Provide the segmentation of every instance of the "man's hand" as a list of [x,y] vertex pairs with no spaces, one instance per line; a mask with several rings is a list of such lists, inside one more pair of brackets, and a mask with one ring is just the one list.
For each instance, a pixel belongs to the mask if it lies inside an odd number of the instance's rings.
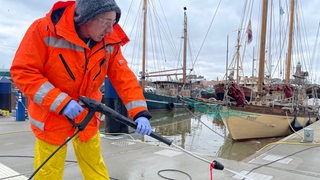
[[140,117],[136,119],[135,122],[137,122],[137,128],[136,130],[139,134],[144,135],[150,135],[152,131],[151,126],[149,120],[145,117]]
[[68,118],[73,119],[77,116],[84,110],[75,100],[71,100],[65,107],[62,112],[62,114],[66,115]]

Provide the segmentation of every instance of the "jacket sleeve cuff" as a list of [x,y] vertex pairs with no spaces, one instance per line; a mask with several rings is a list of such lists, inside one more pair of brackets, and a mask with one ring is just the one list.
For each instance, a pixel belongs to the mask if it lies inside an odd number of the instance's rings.
[[139,112],[138,114],[134,116],[133,120],[135,120],[140,117],[145,117],[150,120],[152,117],[152,116],[149,111],[144,110],[144,111]]

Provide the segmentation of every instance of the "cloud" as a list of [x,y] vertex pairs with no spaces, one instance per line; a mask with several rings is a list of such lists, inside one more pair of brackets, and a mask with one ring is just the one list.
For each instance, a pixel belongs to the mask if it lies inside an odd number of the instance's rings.
[[16,50],[17,49],[22,38],[24,34],[27,29],[35,19],[45,15],[46,11],[50,8],[54,0],[48,1],[32,1],[26,0],[28,1],[10,0],[11,1],[0,0],[1,5],[0,8],[0,59],[1,57],[0,64],[0,69],[9,69]]
[[[182,39],[181,41],[183,22],[183,7],[187,6],[188,24],[188,44],[191,46],[188,53],[193,55],[188,59],[193,61],[189,63],[189,68],[194,68],[195,73],[205,76],[206,79],[222,79],[225,73],[227,46],[227,35],[229,35],[229,46],[228,53],[230,62],[236,51],[237,35],[237,30],[246,26],[248,22],[242,22],[243,9],[245,1],[223,0],[218,8],[220,0],[210,1],[198,1],[192,0],[188,1],[174,0],[151,1],[159,14],[153,18],[158,18],[164,13],[167,19],[163,24],[168,26],[167,32],[170,30],[170,34],[164,37],[166,40],[173,39],[170,49],[166,51],[167,56],[161,60],[156,60],[152,62],[153,66],[162,62],[166,63],[162,67],[168,66],[173,67],[181,63],[181,57],[179,63],[170,63],[182,53],[180,52],[173,56],[168,53],[181,51]],[[9,68],[15,52],[24,34],[28,27],[34,20],[43,16],[49,11],[55,0],[35,1],[27,0],[23,1],[19,0],[0,0],[1,5],[0,10],[0,68]],[[130,61],[133,52],[128,50],[138,46],[133,40],[142,37],[134,37],[135,34],[140,35],[133,28],[136,23],[141,20],[142,14],[135,13],[141,8],[141,1],[135,0],[118,0],[117,2],[122,10],[122,15],[120,24],[124,25],[125,31],[129,34],[132,41],[127,46],[126,56],[130,64],[141,64],[138,59]],[[299,6],[298,11],[302,18],[299,23],[305,23],[303,31],[308,37],[305,38],[309,45],[309,49],[313,49],[315,45],[316,34],[319,22],[318,13],[318,8],[320,5],[320,1],[314,0],[297,1]],[[245,71],[246,75],[251,75],[252,68],[246,66],[251,66],[253,57],[252,49],[255,48],[255,59],[257,59],[259,54],[258,48],[259,44],[260,13],[261,1],[255,2],[252,12],[252,16],[253,42],[247,47],[247,51],[244,57]],[[312,64],[314,73],[318,73],[316,68],[319,62],[309,59],[305,64]],[[282,1],[282,5],[287,12],[289,1]],[[217,9],[217,13],[210,29],[212,19]],[[141,48],[134,53],[141,53]],[[134,7],[129,7],[132,2]],[[152,48],[148,48],[150,54]],[[194,63],[194,67],[190,67],[192,63]],[[241,48],[244,48],[244,44],[242,44]],[[318,59],[318,56],[313,58]]]

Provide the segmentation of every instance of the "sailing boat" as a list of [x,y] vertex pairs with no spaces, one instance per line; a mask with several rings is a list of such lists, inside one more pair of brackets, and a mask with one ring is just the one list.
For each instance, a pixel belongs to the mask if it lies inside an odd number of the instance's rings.
[[[259,70],[257,86],[257,99],[246,104],[231,105],[223,118],[224,123],[227,128],[233,140],[238,140],[251,139],[256,138],[279,137],[286,136],[314,122],[318,118],[319,107],[313,106],[308,106],[305,101],[306,97],[302,82],[308,75],[308,73],[301,71],[301,65],[298,64],[294,76],[298,83],[292,97],[285,99],[279,99],[271,94],[265,92],[263,85],[265,81],[264,77],[265,57],[266,25],[267,25],[268,0],[263,0],[262,11],[262,19],[260,45]],[[285,85],[289,86],[290,80],[291,54],[295,4],[295,0],[291,0],[290,28],[288,45],[287,68]],[[225,117],[229,114],[230,112],[230,117]]]
[[[152,72],[146,73],[146,38],[147,30],[146,26],[147,16],[147,0],[144,0],[144,4],[143,7],[144,11],[143,34],[142,62],[141,85],[144,90],[144,95],[146,99],[148,108],[150,110],[168,110],[185,109],[187,105],[180,99],[183,97],[190,97],[191,93],[191,84],[187,83],[186,72],[186,60],[187,38],[187,24],[186,7],[184,7],[184,33],[183,37],[184,41],[183,46],[183,66],[182,68]],[[145,79],[149,77],[166,76],[170,76],[172,75],[182,75],[182,79],[179,81],[156,81],[150,82]],[[177,71],[182,69],[182,73],[169,73],[167,72]],[[166,72],[168,74],[162,74]]]

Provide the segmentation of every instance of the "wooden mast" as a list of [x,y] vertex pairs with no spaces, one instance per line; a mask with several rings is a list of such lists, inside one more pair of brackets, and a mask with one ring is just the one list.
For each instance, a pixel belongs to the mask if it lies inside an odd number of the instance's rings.
[[183,36],[184,40],[183,59],[183,69],[182,67],[183,72],[182,75],[183,73],[182,81],[184,85],[186,82],[186,67],[187,51],[187,17],[186,12],[187,8],[185,6],[184,8],[184,38]]
[[144,18],[143,25],[143,40],[142,57],[142,67],[141,82],[141,86],[144,91],[145,84],[146,70],[146,29],[147,23],[146,25],[147,19],[147,0],[144,0],[143,9]]
[[240,78],[241,78],[239,74],[240,72],[239,73],[240,67],[242,71],[242,62],[240,66],[240,46],[241,48],[240,41],[240,34],[241,32],[239,28],[238,32],[237,41],[236,50],[237,48],[236,55],[237,60],[236,63],[236,83],[239,84],[240,82]]
[[268,0],[263,0],[262,13],[261,22],[262,20],[261,29],[260,47],[259,63],[259,67],[258,82],[258,94],[261,94],[262,92],[263,85],[264,79],[264,75],[265,57],[265,51],[266,35],[267,13],[268,15]]
[[290,29],[289,34],[288,49],[287,62],[286,66],[286,70],[285,83],[288,84],[290,83],[290,72],[291,64],[292,48],[293,34],[294,18],[295,2],[294,0],[291,0],[291,5],[290,10],[291,8],[290,19]]

